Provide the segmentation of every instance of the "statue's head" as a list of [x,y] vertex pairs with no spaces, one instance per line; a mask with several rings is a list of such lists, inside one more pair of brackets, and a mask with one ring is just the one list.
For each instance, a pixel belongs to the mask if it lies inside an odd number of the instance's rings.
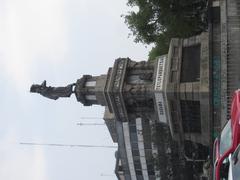
[[42,86],[37,84],[33,84],[30,89],[30,92],[33,93],[39,93],[41,90]]

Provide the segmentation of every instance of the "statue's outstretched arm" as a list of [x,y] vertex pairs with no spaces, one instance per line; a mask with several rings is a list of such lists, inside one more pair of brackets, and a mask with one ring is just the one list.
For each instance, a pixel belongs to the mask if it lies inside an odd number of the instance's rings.
[[44,80],[41,85],[41,86],[46,87],[46,80]]

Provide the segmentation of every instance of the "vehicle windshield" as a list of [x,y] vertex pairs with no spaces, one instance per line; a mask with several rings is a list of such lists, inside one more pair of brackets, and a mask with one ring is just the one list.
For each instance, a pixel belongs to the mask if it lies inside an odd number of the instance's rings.
[[228,123],[227,123],[222,131],[220,139],[220,155],[222,156],[230,147],[232,143],[232,135],[231,126],[231,122],[229,119]]
[[236,161],[233,162],[232,167],[232,174],[233,178],[231,178],[235,180],[235,179],[239,180],[240,178],[240,153],[238,153],[238,157],[237,157]]

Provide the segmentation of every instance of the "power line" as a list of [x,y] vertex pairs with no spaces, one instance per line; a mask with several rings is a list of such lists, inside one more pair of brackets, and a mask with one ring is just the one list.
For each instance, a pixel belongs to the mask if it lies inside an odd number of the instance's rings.
[[107,174],[101,173],[100,176],[108,176],[112,177],[116,175],[111,174]]
[[86,126],[84,125],[90,126],[94,126],[103,125],[107,125],[104,123],[80,123],[82,122],[76,124],[80,126]]
[[80,119],[104,119],[101,117],[80,117]]
[[23,142],[18,143],[21,145],[37,146],[50,146],[65,147],[74,147],[89,148],[116,148],[119,146],[115,146],[101,145],[83,145],[67,144],[57,144],[53,143],[55,144],[45,143],[33,143]]

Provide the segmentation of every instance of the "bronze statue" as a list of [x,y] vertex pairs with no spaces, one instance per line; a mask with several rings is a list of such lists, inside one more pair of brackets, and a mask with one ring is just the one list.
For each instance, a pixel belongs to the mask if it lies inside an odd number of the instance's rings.
[[30,89],[30,92],[34,93],[38,93],[45,97],[56,100],[60,97],[70,97],[73,92],[74,94],[73,88],[75,85],[75,83],[68,85],[65,87],[56,87],[46,86],[46,81],[45,79],[41,85],[37,84],[33,84]]

